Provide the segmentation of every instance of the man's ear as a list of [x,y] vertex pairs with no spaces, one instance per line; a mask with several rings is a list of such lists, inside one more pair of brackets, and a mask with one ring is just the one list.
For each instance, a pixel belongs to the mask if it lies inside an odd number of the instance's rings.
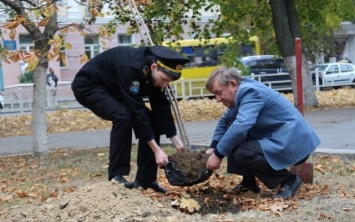
[[156,70],[158,68],[158,64],[154,62],[154,64],[153,62],[150,68],[151,68],[151,71]]
[[233,88],[232,89],[236,92],[238,88],[238,83],[234,80],[230,80],[229,82],[229,86]]
[[233,87],[237,87],[238,85],[236,81],[232,79],[232,80],[229,81],[229,84]]

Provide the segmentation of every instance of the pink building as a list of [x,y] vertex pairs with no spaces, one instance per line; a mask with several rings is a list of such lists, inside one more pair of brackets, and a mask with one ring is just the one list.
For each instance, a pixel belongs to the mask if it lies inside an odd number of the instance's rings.
[[[67,64],[63,64],[54,60],[49,62],[49,67],[53,68],[60,81],[71,81],[76,73],[84,64],[80,64],[80,56],[86,53],[90,59],[104,50],[102,42],[104,40],[106,48],[111,48],[120,45],[130,45],[140,43],[140,35],[136,34],[127,36],[126,26],[121,26],[117,29],[117,33],[112,36],[110,40],[103,39],[97,35],[89,33],[97,33],[97,28],[106,23],[112,18],[108,17],[103,19],[98,19],[94,25],[85,25],[85,31],[88,35],[84,37],[78,32],[73,32],[65,34],[65,41],[71,44],[72,48],[73,49],[67,50],[63,48],[67,58]],[[87,6],[81,5],[73,0],[60,0],[62,6],[58,5],[58,20],[59,26],[63,26],[74,23],[80,24],[86,16],[90,16],[87,12]],[[2,28],[7,18],[3,16],[0,17],[1,30],[3,34],[2,37],[2,43],[3,47],[7,47],[10,51],[14,51],[20,49],[27,51],[34,47],[31,37],[25,28],[20,24],[16,29],[16,34],[15,39],[11,40],[9,36],[10,30]],[[8,63],[0,60],[0,91],[9,86],[19,84],[19,79],[26,71],[27,64],[22,61]],[[59,30],[56,35],[61,35]],[[72,6],[67,8],[68,5]]]
[[[60,81],[71,81],[76,73],[84,64],[80,64],[80,56],[86,53],[90,59],[104,50],[103,45],[100,41],[104,41],[107,48],[111,48],[120,45],[137,45],[141,44],[141,34],[134,34],[127,37],[127,26],[119,26],[115,35],[112,36],[110,40],[103,39],[97,35],[91,35],[88,33],[97,33],[98,27],[109,22],[113,17],[106,14],[108,9],[105,5],[102,11],[105,15],[105,18],[98,18],[94,25],[85,25],[85,31],[88,35],[85,37],[78,32],[73,32],[65,34],[65,41],[71,44],[72,48],[70,51],[63,48],[67,58],[67,64],[55,61],[49,61],[49,67],[53,68]],[[82,0],[78,1],[72,0],[57,0],[58,14],[58,22],[59,26],[65,26],[74,23],[81,24],[85,18],[91,16],[88,12],[87,0]],[[13,41],[9,36],[10,30],[2,28],[8,18],[8,15],[4,14],[0,16],[0,25],[2,33],[2,45],[10,50],[17,50],[21,48],[24,51],[29,51],[34,45],[31,37],[21,24],[16,29],[16,36]],[[21,62],[9,63],[2,61],[2,67],[0,59],[0,90],[13,85],[19,84],[19,77],[24,74],[27,64]],[[201,25],[206,23],[210,17],[218,17],[206,11],[199,22]],[[185,38],[192,38],[186,34]],[[185,31],[190,30],[187,26]],[[56,35],[60,35],[59,30]]]

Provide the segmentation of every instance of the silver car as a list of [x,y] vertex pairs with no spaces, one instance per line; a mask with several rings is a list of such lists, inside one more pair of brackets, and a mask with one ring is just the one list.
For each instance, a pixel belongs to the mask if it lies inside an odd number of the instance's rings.
[[348,63],[323,63],[325,64],[321,64],[314,66],[311,70],[311,72],[313,80],[316,80],[317,77],[320,85],[333,86],[351,85],[351,87],[355,87],[355,65]]

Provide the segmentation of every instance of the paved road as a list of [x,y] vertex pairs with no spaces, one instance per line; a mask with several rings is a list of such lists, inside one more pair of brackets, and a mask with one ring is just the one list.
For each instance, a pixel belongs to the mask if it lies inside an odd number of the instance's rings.
[[[342,109],[321,110],[305,112],[305,117],[312,126],[322,141],[316,152],[327,153],[336,153],[349,155],[353,158],[355,154],[355,108],[344,108]],[[51,134],[49,136],[49,149],[60,148],[64,148],[79,149],[86,148],[105,147],[109,145],[109,130],[100,130],[96,131],[74,132],[65,133]],[[190,122],[184,123],[189,140],[192,145],[199,145],[208,146],[214,129],[217,123],[217,119],[212,121]],[[23,136],[19,137],[0,138],[0,156],[23,154],[31,153],[33,140],[31,136]],[[163,135],[162,139],[162,143],[171,143]],[[133,137],[134,142],[138,142],[134,139]]]

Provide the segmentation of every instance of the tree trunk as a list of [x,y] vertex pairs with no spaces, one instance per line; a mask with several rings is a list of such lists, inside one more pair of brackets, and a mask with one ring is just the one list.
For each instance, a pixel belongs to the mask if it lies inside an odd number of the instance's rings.
[[33,92],[33,104],[32,119],[33,141],[33,156],[41,156],[48,152],[48,138],[47,134],[46,115],[46,68],[41,66],[37,66],[35,70]]
[[[57,11],[51,15],[51,16],[42,34],[38,28],[30,32],[33,39],[35,39],[35,49],[39,54],[39,63],[35,70],[34,74],[33,105],[32,121],[33,133],[33,156],[40,156],[44,155],[49,151],[48,146],[48,140],[46,120],[46,101],[47,97],[46,82],[46,78],[48,63],[47,55],[50,48],[48,45],[49,40],[51,39],[56,32],[58,27],[57,24]],[[55,5],[55,1],[53,4]]]
[[[289,71],[289,74],[292,82],[294,101],[294,105],[298,108],[298,101],[296,88],[296,71],[295,48],[295,38],[301,38],[300,30],[297,13],[294,0],[270,0],[270,4],[273,18],[273,24],[275,32],[277,44],[278,44],[281,54]],[[315,95],[307,57],[302,52],[302,73],[304,97],[303,101],[305,107],[315,107],[320,106]]]

